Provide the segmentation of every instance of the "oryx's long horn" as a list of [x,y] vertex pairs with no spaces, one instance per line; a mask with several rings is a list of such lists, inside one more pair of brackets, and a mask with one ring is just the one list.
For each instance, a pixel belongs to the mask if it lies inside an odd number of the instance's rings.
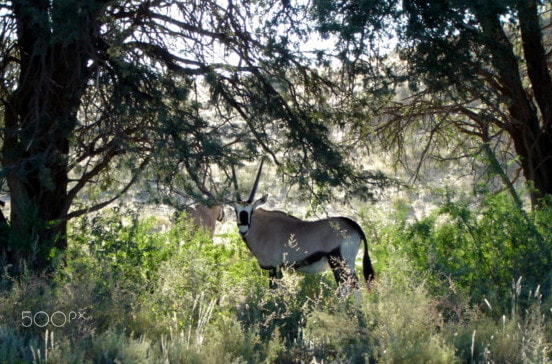
[[235,190],[236,202],[242,201],[241,198],[239,191],[236,174],[235,169],[233,164],[231,165],[232,175],[232,181],[234,185]]
[[254,199],[258,185],[262,169],[264,161],[264,157],[263,159],[262,157],[260,166],[251,192],[249,198],[247,202],[250,203],[251,203],[255,200]]

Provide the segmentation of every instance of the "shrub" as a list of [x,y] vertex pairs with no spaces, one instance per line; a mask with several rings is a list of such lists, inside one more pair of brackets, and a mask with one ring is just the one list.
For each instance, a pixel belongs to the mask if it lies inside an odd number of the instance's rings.
[[540,285],[540,290],[549,294],[552,282],[552,218],[552,206],[528,213],[520,209],[504,194],[486,197],[481,204],[473,206],[466,200],[456,200],[453,194],[447,193],[439,207],[430,215],[418,221],[408,221],[406,214],[400,215],[399,221],[383,229],[384,240],[397,251],[403,252],[405,256],[419,272],[430,272],[431,278],[430,286],[434,294],[443,295],[453,286],[456,290],[468,294],[473,302],[481,303],[485,298],[494,305],[500,305],[506,309],[510,306],[509,294],[512,283],[523,276],[524,288],[534,290]]
[[[489,261],[500,253],[494,250],[490,238],[492,221],[504,224],[501,239],[513,239],[519,221],[500,210],[505,204],[492,205],[478,213],[462,210],[457,202],[420,222],[408,222],[401,212],[395,221],[377,230],[378,239],[369,247],[378,271],[377,286],[372,292],[362,290],[345,297],[340,295],[330,272],[320,275],[302,275],[287,271],[276,290],[268,290],[268,280],[239,237],[232,235],[225,237],[225,244],[215,244],[203,234],[194,234],[184,220],[165,232],[156,231],[154,219],[142,220],[133,215],[105,214],[73,225],[66,265],[59,268],[54,279],[26,276],[10,283],[0,294],[0,363],[102,363],[128,362],[139,363],[208,363],[367,362],[393,363],[398,362],[546,362],[550,360],[551,336],[549,301],[542,302],[541,292],[522,287],[526,278],[516,280],[513,288],[505,289],[502,280],[513,271],[507,264],[521,257],[505,254],[498,263]],[[20,311],[66,312],[84,308],[91,320],[77,320],[61,327],[22,327]],[[495,287],[476,275],[487,269],[476,265],[482,258],[502,269],[495,272],[501,285]],[[548,211],[530,215],[545,240],[551,237],[545,230]],[[491,300],[477,301],[476,297],[501,297],[496,300],[503,304],[508,296],[509,305],[496,305]],[[461,248],[473,248],[477,237],[482,254],[472,251],[462,253]],[[467,259],[462,276],[458,271],[463,259]]]

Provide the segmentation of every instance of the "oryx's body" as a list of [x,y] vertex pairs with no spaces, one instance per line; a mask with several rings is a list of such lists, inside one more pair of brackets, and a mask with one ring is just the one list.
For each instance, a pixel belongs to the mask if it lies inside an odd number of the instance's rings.
[[209,233],[211,238],[213,238],[217,220],[218,221],[222,221],[224,217],[223,207],[218,205],[210,207],[200,204],[196,204],[195,206],[186,208],[186,213],[188,217],[192,221],[195,228],[198,229],[203,229]]
[[368,253],[366,236],[359,225],[353,220],[343,217],[334,217],[313,221],[304,221],[280,211],[269,211],[257,207],[267,201],[267,194],[258,200],[254,201],[254,197],[257,187],[262,167],[261,163],[253,189],[247,201],[241,201],[238,194],[238,202],[233,205],[237,215],[239,232],[245,242],[252,253],[257,259],[261,267],[270,271],[271,278],[277,278],[281,267],[291,267],[298,271],[306,273],[317,273],[331,268],[338,284],[347,282],[355,286],[358,280],[355,273],[355,261],[361,242],[364,242],[364,250],[363,267],[365,279],[369,282],[374,278],[374,273]]
[[347,218],[339,217],[313,221],[304,221],[279,211],[269,211],[259,208],[253,212],[248,233],[243,238],[250,250],[254,254],[262,268],[269,269],[285,266],[290,266],[301,272],[310,273],[321,272],[330,268],[329,261],[330,257],[340,258],[344,260],[352,271],[354,271],[354,262],[364,235],[359,226],[353,221]]

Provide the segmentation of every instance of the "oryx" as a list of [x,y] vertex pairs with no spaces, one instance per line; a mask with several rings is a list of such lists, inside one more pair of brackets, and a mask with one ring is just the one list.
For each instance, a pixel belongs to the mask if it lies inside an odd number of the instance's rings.
[[254,200],[260,177],[264,160],[262,160],[252,189],[248,199],[244,202],[239,196],[236,176],[233,170],[233,179],[237,201],[233,203],[240,235],[262,268],[269,271],[271,288],[275,286],[275,279],[281,277],[281,267],[290,267],[300,272],[309,273],[317,273],[331,268],[338,285],[348,283],[353,286],[358,286],[358,279],[355,273],[355,261],[361,242],[364,242],[363,272],[368,285],[375,278],[374,272],[368,252],[366,237],[361,227],[354,220],[344,217],[334,217],[313,221],[304,221],[280,211],[269,211],[258,207],[266,202],[268,195],[265,195],[258,200]]
[[191,206],[185,208],[186,217],[191,221],[195,230],[203,229],[208,233],[211,239],[213,238],[216,226],[216,222],[224,220],[224,210],[222,205],[216,205],[211,207],[198,203],[197,205]]

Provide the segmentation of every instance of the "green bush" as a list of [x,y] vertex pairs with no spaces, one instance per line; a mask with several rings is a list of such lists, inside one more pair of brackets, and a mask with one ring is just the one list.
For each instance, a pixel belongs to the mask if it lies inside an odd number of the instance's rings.
[[[528,215],[543,240],[531,240],[534,231],[523,226],[524,215],[514,215],[509,204],[499,196],[488,199],[476,212],[466,204],[449,201],[427,219],[409,223],[405,207],[398,208],[390,220],[364,225],[371,240],[370,251],[378,273],[376,287],[370,292],[363,289],[345,297],[340,295],[330,272],[320,275],[304,275],[287,271],[277,289],[268,290],[268,278],[237,235],[224,236],[224,244],[215,244],[204,234],[195,232],[185,220],[179,221],[166,232],[158,231],[156,219],[140,219],[137,215],[113,211],[73,223],[66,263],[59,267],[54,278],[26,276],[11,282],[0,293],[0,363],[283,363],[294,362],[401,363],[420,362],[439,363],[464,362],[550,362],[552,335],[548,298],[542,296],[544,285],[536,291],[531,280],[547,261],[542,257],[525,266],[521,261],[536,254],[532,249],[547,249],[550,240],[550,210],[543,210]],[[69,312],[82,309],[90,319],[73,321],[61,327],[22,327],[21,311]],[[511,283],[521,269],[526,276]],[[485,280],[491,272],[497,281]]]
[[439,208],[430,215],[418,221],[407,221],[407,214],[397,213],[397,221],[381,229],[380,234],[384,235],[383,239],[392,246],[392,250],[401,252],[419,272],[429,272],[433,293],[443,295],[453,289],[469,296],[473,302],[481,303],[485,298],[494,305],[500,305],[505,309],[511,305],[510,295],[512,284],[522,277],[523,288],[535,290],[539,285],[541,292],[549,294],[552,282],[552,208],[548,207],[528,213],[518,208],[505,193],[486,197],[483,202],[474,206],[465,200],[457,199],[451,194],[446,194]]

